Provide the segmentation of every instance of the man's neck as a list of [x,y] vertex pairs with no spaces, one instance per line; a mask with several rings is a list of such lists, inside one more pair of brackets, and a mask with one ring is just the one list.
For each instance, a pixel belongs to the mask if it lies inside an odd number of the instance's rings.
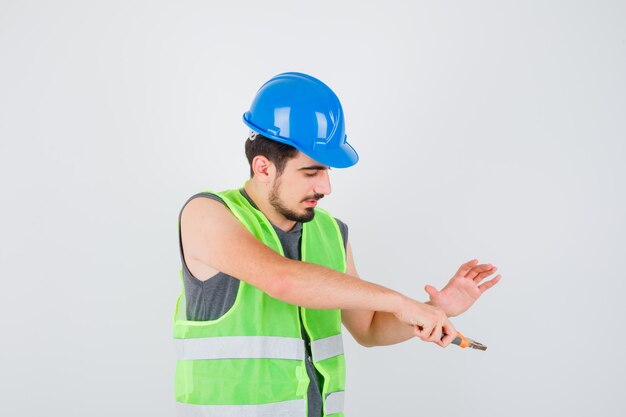
[[259,209],[267,218],[272,224],[284,231],[287,232],[291,231],[295,226],[297,222],[288,219],[276,211],[269,202],[269,197],[270,185],[256,183],[252,178],[246,182],[244,189],[245,191]]

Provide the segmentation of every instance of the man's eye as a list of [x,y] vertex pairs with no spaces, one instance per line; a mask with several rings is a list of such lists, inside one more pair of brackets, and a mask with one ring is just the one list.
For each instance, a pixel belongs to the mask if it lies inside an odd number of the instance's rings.
[[304,174],[308,177],[312,177],[316,175],[318,173],[315,173],[311,174]]

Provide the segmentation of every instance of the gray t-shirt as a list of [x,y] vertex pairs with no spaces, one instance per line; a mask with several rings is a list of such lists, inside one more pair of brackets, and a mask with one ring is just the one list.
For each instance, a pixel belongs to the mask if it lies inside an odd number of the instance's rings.
[[[187,320],[199,321],[214,320],[220,317],[228,311],[234,303],[239,286],[239,279],[219,271],[212,277],[204,281],[197,279],[188,269],[183,256],[182,240],[179,232],[179,244],[183,275],[183,282],[185,290],[186,310]],[[321,388],[323,384],[323,377],[313,366],[308,343],[306,343],[306,364],[307,372],[311,381],[308,388],[308,417],[322,417]],[[297,222],[292,231],[286,232],[272,224],[280,240],[285,256],[291,259],[300,260],[300,249],[302,226],[302,222]],[[219,196],[210,193],[202,192],[194,195],[187,200],[183,207],[194,198],[199,197],[210,198],[225,203]],[[340,220],[335,218],[342,235],[344,247],[347,245],[348,229],[347,225]],[[239,191],[251,204],[257,210],[259,209],[242,187]],[[302,334],[308,339],[306,331],[302,327]],[[179,225],[182,212],[182,208],[179,217]]]

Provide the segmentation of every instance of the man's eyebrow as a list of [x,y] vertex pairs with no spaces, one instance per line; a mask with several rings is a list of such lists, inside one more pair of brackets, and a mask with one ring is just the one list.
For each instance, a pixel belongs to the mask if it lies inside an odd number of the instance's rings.
[[319,165],[313,165],[311,166],[304,167],[297,169],[300,170],[329,170],[332,168],[330,167]]

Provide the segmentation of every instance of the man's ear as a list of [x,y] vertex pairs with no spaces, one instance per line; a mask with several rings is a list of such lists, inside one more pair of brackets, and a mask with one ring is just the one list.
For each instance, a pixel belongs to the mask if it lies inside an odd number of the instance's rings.
[[258,155],[254,157],[252,163],[252,167],[255,177],[261,182],[269,182],[271,179],[274,172],[275,168],[272,162],[266,157],[262,155]]

